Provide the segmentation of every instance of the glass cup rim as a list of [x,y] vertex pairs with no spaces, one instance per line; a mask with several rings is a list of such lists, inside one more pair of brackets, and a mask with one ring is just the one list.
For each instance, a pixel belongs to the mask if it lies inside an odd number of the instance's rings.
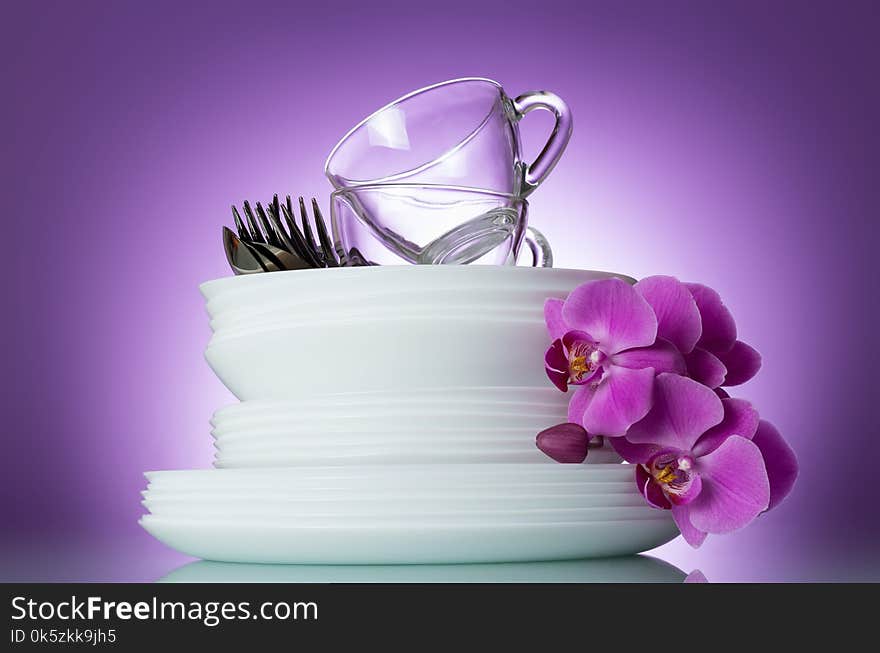
[[448,191],[465,194],[501,198],[528,206],[528,199],[519,195],[496,190],[456,185],[419,183],[374,183],[338,188],[331,192],[331,201],[342,195],[349,193],[359,193],[363,191],[373,192],[385,189],[399,189]]
[[462,77],[443,81],[411,91],[386,104],[368,115],[351,128],[345,134],[336,144],[328,155],[324,165],[324,174],[330,178],[330,163],[340,148],[349,141],[350,137],[358,131],[379,114],[400,104],[416,96],[450,85],[464,83],[471,83],[488,84],[504,94],[503,86],[496,81],[489,78],[479,77]]

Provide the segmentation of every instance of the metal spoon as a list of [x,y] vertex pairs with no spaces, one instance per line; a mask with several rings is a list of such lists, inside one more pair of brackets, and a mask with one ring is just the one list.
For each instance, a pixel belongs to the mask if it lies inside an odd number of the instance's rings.
[[314,267],[312,264],[296,254],[287,250],[268,243],[248,243],[259,255],[267,266],[271,268],[269,271],[292,270],[306,269]]
[[230,266],[237,275],[249,274],[270,271],[267,263],[263,261],[261,255],[249,244],[240,239],[228,228],[223,226],[223,236],[224,250]]

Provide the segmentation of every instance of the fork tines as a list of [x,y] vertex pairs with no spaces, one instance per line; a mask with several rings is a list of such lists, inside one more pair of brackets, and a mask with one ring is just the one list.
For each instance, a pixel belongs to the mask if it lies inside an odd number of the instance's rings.
[[[313,267],[336,267],[340,265],[333,248],[323,216],[315,199],[311,198],[312,216],[310,221],[303,197],[298,198],[301,226],[298,226],[294,214],[293,202],[290,196],[286,196],[286,202],[282,204],[276,194],[266,208],[258,201],[253,209],[248,201],[244,201],[242,207],[244,215],[244,220],[237,208],[232,206],[234,221],[240,240],[271,245],[287,251],[295,255]],[[314,230],[310,222],[314,220]],[[314,239],[317,231],[318,241]]]

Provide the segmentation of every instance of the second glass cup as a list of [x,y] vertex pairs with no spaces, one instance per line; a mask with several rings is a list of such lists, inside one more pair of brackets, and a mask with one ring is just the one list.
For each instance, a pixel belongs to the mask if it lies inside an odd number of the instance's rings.
[[[331,220],[335,247],[346,265],[391,264],[475,264],[514,265],[524,241],[532,252],[532,266],[552,267],[552,255],[546,239],[528,225],[528,201],[514,194],[456,186],[413,184],[378,184],[339,189],[331,194]],[[381,216],[380,222],[371,216]]]

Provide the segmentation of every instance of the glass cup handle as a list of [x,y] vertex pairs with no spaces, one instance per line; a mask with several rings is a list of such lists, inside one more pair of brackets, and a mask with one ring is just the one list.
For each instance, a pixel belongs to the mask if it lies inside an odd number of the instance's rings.
[[552,267],[553,263],[553,254],[548,240],[542,233],[533,227],[527,226],[524,239],[532,254],[532,267]]
[[558,162],[570,139],[573,127],[572,116],[567,104],[558,96],[550,92],[544,91],[533,91],[522,94],[513,100],[513,106],[519,119],[532,110],[540,109],[552,112],[555,117],[555,124],[547,142],[533,163],[525,167],[522,192],[521,196],[526,196],[535,190],[539,184],[543,182]]

